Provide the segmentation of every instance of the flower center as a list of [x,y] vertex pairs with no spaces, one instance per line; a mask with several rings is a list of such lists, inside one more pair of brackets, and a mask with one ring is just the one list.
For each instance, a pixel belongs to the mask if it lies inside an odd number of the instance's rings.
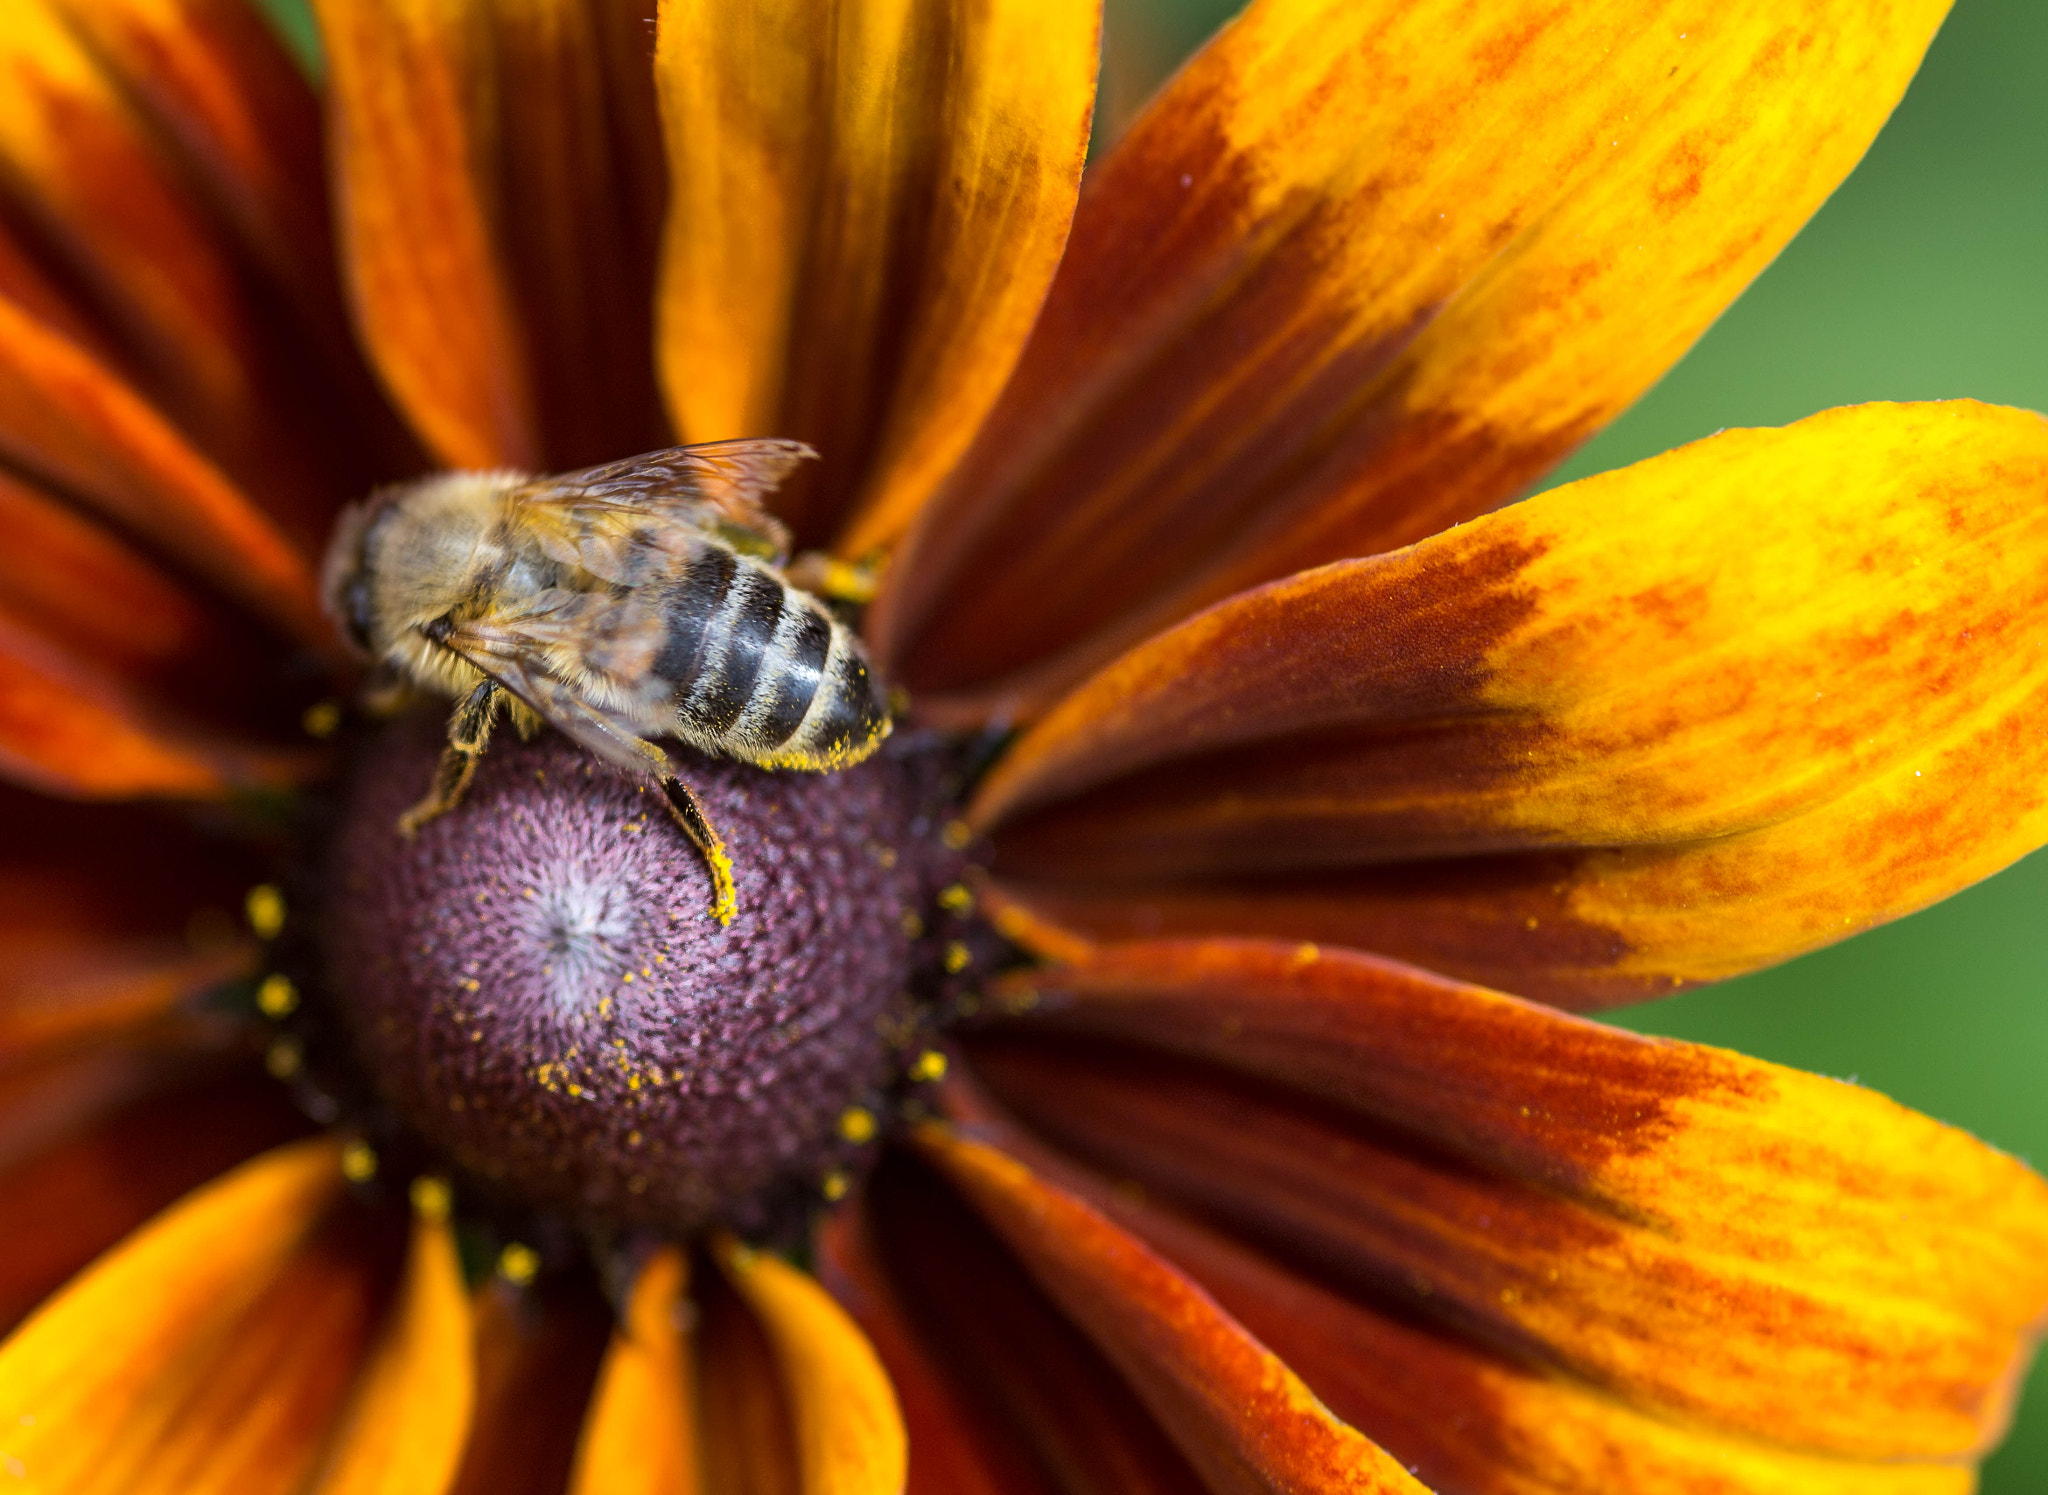
[[483,760],[464,804],[404,840],[394,826],[431,778],[442,735],[436,722],[405,721],[382,731],[361,759],[329,857],[323,938],[328,979],[369,1087],[398,1123],[506,1201],[565,1213],[581,1224],[684,1231],[715,1220],[758,1231],[794,1204],[843,1189],[905,1069],[914,1066],[954,959],[925,927],[958,859],[941,844],[945,799],[938,753],[907,744],[840,774],[775,773],[679,754],[682,772],[731,852],[740,908],[729,928],[712,920],[707,868],[652,788],[642,788],[550,731],[526,745],[504,733]]

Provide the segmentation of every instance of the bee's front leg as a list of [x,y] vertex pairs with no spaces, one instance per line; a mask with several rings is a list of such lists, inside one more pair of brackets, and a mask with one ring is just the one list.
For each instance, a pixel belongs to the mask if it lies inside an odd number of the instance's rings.
[[410,840],[425,823],[459,806],[474,776],[476,764],[488,743],[501,701],[501,689],[494,680],[485,679],[453,711],[448,726],[448,743],[441,756],[430,791],[420,802],[400,816],[396,827],[401,835]]

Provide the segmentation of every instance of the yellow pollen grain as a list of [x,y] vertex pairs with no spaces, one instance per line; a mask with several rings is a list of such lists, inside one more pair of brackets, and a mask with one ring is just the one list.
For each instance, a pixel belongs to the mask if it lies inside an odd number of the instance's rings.
[[409,1190],[409,1197],[414,1209],[421,1217],[430,1221],[439,1221],[447,1219],[452,1206],[452,1192],[446,1180],[428,1175],[423,1175],[414,1179]]
[[1294,967],[1299,968],[1314,964],[1320,960],[1320,948],[1313,942],[1303,942],[1297,946],[1292,953],[1290,962]]
[[965,884],[956,882],[941,890],[937,897],[937,901],[940,907],[952,913],[963,914],[971,910],[974,903],[972,892]]
[[972,828],[965,820],[955,819],[946,823],[942,830],[941,838],[944,845],[949,849],[958,851],[965,848],[973,838]]
[[287,977],[279,973],[273,973],[266,976],[258,987],[256,998],[257,1007],[262,1014],[273,1019],[285,1017],[297,1008],[299,1000],[295,986]]
[[301,718],[302,729],[310,736],[317,739],[329,738],[338,728],[342,719],[342,709],[338,701],[324,700],[307,707]]
[[907,911],[900,917],[900,926],[906,937],[916,939],[923,934],[925,926],[922,917],[914,911]]
[[823,1177],[820,1187],[821,1195],[829,1202],[836,1202],[845,1197],[850,1187],[848,1175],[842,1171],[834,1170]]
[[927,1049],[918,1055],[909,1068],[908,1073],[910,1079],[917,1082],[930,1082],[943,1078],[949,1065],[946,1056],[936,1049]]
[[303,1051],[298,1041],[284,1037],[271,1044],[265,1052],[264,1062],[267,1072],[273,1077],[281,1080],[290,1078],[299,1072],[303,1063]]
[[534,1249],[522,1243],[513,1242],[507,1244],[498,1256],[496,1269],[499,1276],[514,1286],[526,1286],[535,1280],[540,1267],[540,1257]]
[[957,974],[966,969],[972,960],[972,954],[968,946],[962,942],[952,941],[946,946],[943,959],[944,968],[948,974]]
[[377,1153],[367,1144],[359,1139],[346,1144],[339,1163],[344,1177],[351,1183],[360,1184],[366,1183],[375,1177],[378,1169]]
[[847,1109],[840,1115],[837,1125],[839,1135],[848,1142],[858,1145],[869,1141],[876,1135],[877,1125],[875,1116],[866,1108],[855,1106]]
[[281,890],[271,884],[259,884],[248,891],[245,898],[244,911],[249,926],[258,937],[265,940],[275,939],[284,926],[286,912],[285,901]]

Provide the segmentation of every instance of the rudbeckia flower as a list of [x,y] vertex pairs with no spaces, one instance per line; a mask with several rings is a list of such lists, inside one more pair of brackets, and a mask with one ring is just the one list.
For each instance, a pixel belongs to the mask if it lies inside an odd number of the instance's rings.
[[[1935,901],[2048,840],[2048,421],[1970,402],[1836,409],[1781,430],[1742,430],[1510,504],[1669,367],[1849,172],[1907,85],[1945,0],[1254,0],[1085,174],[1099,15],[1094,0],[319,0],[326,79],[316,94],[244,0],[14,0],[0,26],[0,551],[0,1319],[0,1488],[58,1492],[1417,1492],[1961,1493],[2002,1426],[2048,1300],[2048,1184],[2015,1160],[1856,1086],[1598,1024],[1584,1013],[1765,966]],[[798,438],[823,454],[774,500],[813,575],[879,579],[858,626],[899,704],[895,737],[861,766],[817,775],[683,760],[732,853],[739,916],[711,920],[706,866],[639,787],[553,733],[492,746],[465,804],[406,839],[393,824],[433,772],[439,716],[370,720],[315,579],[337,512],[375,487],[443,469],[557,472],[675,443]]]

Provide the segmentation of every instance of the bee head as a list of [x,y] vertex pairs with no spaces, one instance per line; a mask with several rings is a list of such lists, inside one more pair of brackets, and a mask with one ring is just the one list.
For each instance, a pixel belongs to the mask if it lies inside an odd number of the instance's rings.
[[349,643],[366,657],[376,653],[372,561],[377,535],[394,511],[399,491],[386,489],[341,513],[322,565],[321,589],[324,608]]

